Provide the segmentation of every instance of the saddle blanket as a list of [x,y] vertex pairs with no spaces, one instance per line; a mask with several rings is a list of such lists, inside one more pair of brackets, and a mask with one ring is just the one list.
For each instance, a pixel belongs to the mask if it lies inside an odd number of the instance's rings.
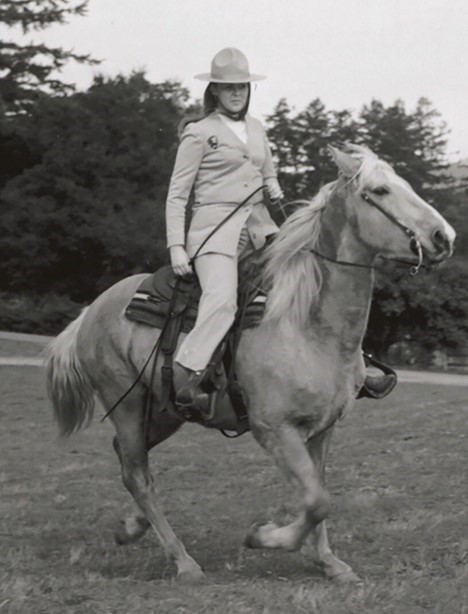
[[[168,316],[172,297],[178,278],[174,273],[171,266],[165,266],[143,280],[125,310],[125,315],[129,320],[155,328],[162,328]],[[242,330],[257,326],[264,315],[266,296],[258,287],[245,277],[241,277],[239,285],[239,303],[238,316],[243,311],[241,318],[235,319],[241,322]],[[188,278],[180,278],[179,283],[178,296],[174,306],[173,304],[171,317],[179,315],[183,316],[181,332],[188,333],[194,326],[197,314],[201,290],[197,277],[195,275]]]

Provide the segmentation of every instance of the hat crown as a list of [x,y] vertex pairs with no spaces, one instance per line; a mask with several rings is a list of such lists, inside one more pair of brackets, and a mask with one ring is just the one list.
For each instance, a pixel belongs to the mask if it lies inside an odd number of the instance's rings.
[[211,73],[205,73],[195,76],[199,79],[222,83],[240,83],[260,80],[265,78],[261,75],[250,74],[248,61],[246,56],[239,49],[231,47],[227,47],[218,52],[214,57],[211,63]]
[[247,58],[241,51],[235,48],[225,48],[216,54],[211,63],[211,72],[214,78],[227,79],[231,76],[237,80],[240,78],[245,77],[248,82],[249,78],[249,67]]

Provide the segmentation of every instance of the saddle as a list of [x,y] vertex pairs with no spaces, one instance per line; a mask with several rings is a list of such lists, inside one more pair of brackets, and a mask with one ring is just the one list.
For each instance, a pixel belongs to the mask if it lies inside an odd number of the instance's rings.
[[[139,324],[161,329],[159,349],[163,357],[163,365],[161,371],[162,392],[156,411],[163,411],[176,400],[173,382],[173,359],[179,335],[190,332],[194,326],[197,315],[201,291],[197,276],[177,277],[170,266],[165,266],[143,280],[125,310],[125,314],[128,319]],[[242,261],[239,267],[238,306],[237,314],[233,325],[215,351],[205,371],[205,375],[201,386],[205,392],[211,395],[211,409],[208,418],[201,419],[197,412],[184,414],[184,420],[204,423],[207,427],[212,420],[216,425],[217,404],[225,391],[228,396],[235,413],[233,422],[239,435],[248,430],[248,419],[247,410],[235,370],[235,358],[240,337],[243,330],[257,326],[264,315],[266,296],[257,283],[261,272],[260,255],[263,250],[258,250]]]

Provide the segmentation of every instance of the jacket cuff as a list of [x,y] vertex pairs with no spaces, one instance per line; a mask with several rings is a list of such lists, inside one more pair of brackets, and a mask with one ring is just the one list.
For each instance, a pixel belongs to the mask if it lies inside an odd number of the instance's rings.
[[270,187],[274,186],[280,189],[280,186],[277,178],[276,175],[271,176],[265,177],[264,176],[264,181],[267,186]]
[[175,245],[180,245],[184,246],[185,244],[185,238],[184,233],[179,233],[173,232],[167,234],[167,248],[171,247]]

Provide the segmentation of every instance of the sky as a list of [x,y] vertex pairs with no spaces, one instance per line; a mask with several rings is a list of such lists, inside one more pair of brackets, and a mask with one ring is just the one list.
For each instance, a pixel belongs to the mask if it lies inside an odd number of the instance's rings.
[[329,109],[359,109],[374,97],[388,105],[401,98],[411,112],[420,96],[428,97],[450,128],[448,154],[452,160],[468,157],[468,1],[461,0],[89,0],[87,16],[70,18],[69,23],[25,36],[27,40],[40,40],[81,53],[89,53],[103,62],[97,67],[81,66],[71,62],[62,73],[64,79],[77,84],[80,89],[89,86],[95,73],[110,75],[128,74],[135,69],[144,69],[152,82],[178,78],[188,89],[194,98],[201,98],[206,84],[193,78],[196,73],[209,72],[212,58],[223,47],[232,46],[241,49],[248,57],[251,71],[266,75],[267,79],[257,84],[253,92],[251,113],[260,118],[271,112],[282,97],[298,112],[318,96]]

